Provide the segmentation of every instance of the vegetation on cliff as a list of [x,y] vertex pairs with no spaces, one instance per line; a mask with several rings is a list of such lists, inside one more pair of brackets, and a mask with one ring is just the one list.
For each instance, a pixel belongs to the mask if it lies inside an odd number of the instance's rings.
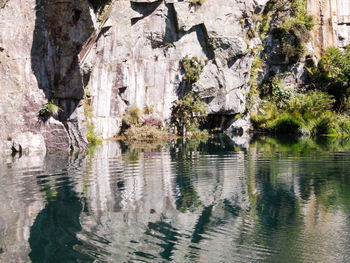
[[151,107],[145,107],[144,111],[135,106],[130,106],[123,118],[122,123],[123,121],[121,136],[122,139],[130,140],[147,141],[166,140],[171,136],[165,126],[160,118],[153,114],[153,111]]
[[199,99],[194,93],[195,92],[191,91],[182,99],[177,100],[174,104],[172,108],[172,112],[171,123],[173,124],[175,131],[174,129],[175,134],[182,136],[189,137],[198,137],[202,136],[207,135],[207,131],[200,131],[198,128],[203,120],[207,116],[206,112],[207,104]]
[[85,90],[84,110],[87,131],[86,132],[87,139],[90,146],[97,145],[102,143],[102,138],[101,134],[100,134],[95,131],[95,127],[92,119],[93,117],[93,109],[91,103],[88,98],[89,96],[89,91],[87,87]]
[[299,59],[304,56],[306,51],[305,44],[309,40],[310,32],[314,24],[312,15],[307,12],[306,5],[306,0],[271,0],[266,4],[261,21],[260,33],[263,40],[270,33],[272,36],[280,41],[280,47],[278,51],[279,55],[283,56],[291,62],[295,63]]
[[57,105],[52,101],[48,101],[39,112],[39,116],[45,119],[46,119],[52,116],[56,116],[61,110],[58,105]]
[[312,78],[313,85],[306,91],[300,91],[286,87],[281,79],[277,76],[275,76],[261,86],[260,93],[263,98],[260,104],[260,109],[256,112],[251,114],[254,127],[257,131],[284,134],[293,134],[317,136],[323,135],[332,136],[350,136],[350,118],[343,112],[349,109],[350,65],[350,49],[348,46],[344,51],[334,48],[329,48],[319,62],[317,67],[308,68]]
[[198,58],[197,57],[193,57],[191,58],[188,56],[187,56],[183,58],[181,62],[183,67],[185,80],[188,87],[192,87],[193,84],[198,81],[203,70],[204,66],[204,64],[200,62]]
[[350,46],[348,46],[343,50],[332,47],[327,49],[325,53],[318,64],[318,67],[314,67],[309,70],[312,76],[313,81],[317,87],[319,87],[321,90],[330,94],[335,97],[335,108],[340,112],[344,111],[349,110],[350,106]]
[[[271,45],[271,40],[263,42],[263,48],[255,50],[255,58],[252,65],[250,82],[251,88],[248,98],[248,104],[254,129],[259,132],[264,132],[280,134],[291,134],[317,136],[321,135],[336,136],[350,136],[350,118],[342,112],[349,110],[350,94],[350,47],[343,51],[336,48],[329,48],[316,66],[306,68],[309,73],[309,83],[300,89],[285,84],[284,79],[293,64],[304,60],[306,50],[305,46],[309,39],[311,30],[314,24],[312,15],[308,14],[305,0],[270,0],[266,5],[261,19],[256,19],[260,23],[260,33],[263,40],[269,35],[277,45]],[[277,72],[269,69],[264,80],[259,79],[259,70],[272,63],[282,63]],[[281,58],[276,57],[277,53]]]
[[276,100],[263,100],[258,114],[252,114],[252,119],[254,127],[257,131],[274,133],[279,134],[289,134],[315,136],[323,135],[334,136],[350,136],[350,118],[345,115],[339,114],[332,110],[335,100],[327,93],[316,90],[311,90],[305,93],[297,93],[284,103],[280,104],[276,103]]
[[154,112],[148,107],[142,110],[135,106],[129,108],[123,118],[123,125],[121,134],[121,138],[129,140],[147,141],[162,140],[166,140],[178,136],[195,138],[196,137],[202,137],[207,135],[207,132],[199,130],[198,128],[206,115],[207,104],[198,99],[193,92],[189,92],[185,97],[174,102],[172,109],[171,119],[169,125],[166,126],[160,118],[152,113]]

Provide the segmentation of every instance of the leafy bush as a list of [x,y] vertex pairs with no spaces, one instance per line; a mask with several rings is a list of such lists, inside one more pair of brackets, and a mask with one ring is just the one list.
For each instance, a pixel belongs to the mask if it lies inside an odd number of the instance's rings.
[[194,95],[192,91],[181,99],[177,100],[174,104],[172,108],[172,113],[171,122],[175,128],[175,133],[182,136],[188,136],[199,133],[198,128],[200,124],[207,115],[206,112],[207,104]]
[[300,93],[298,94],[289,101],[287,109],[289,113],[297,112],[301,114],[303,118],[308,119],[315,118],[319,116],[323,113],[332,109],[334,103],[334,99],[329,94],[319,91],[310,91],[304,94]]
[[185,78],[187,85],[187,86],[191,87],[192,85],[193,84],[198,81],[201,73],[202,73],[204,66],[204,64],[200,63],[200,62],[197,57],[190,58],[187,56],[181,60],[182,64],[182,65],[185,72]]
[[327,49],[325,53],[319,62],[318,67],[310,70],[315,84],[319,86],[321,90],[325,91],[334,96],[336,102],[336,106],[340,111],[344,111],[349,109],[350,86],[350,46],[347,46],[344,51],[333,47]]
[[251,114],[251,118],[254,126],[259,131],[274,133],[302,135],[321,136],[325,135],[330,136],[350,136],[350,118],[345,115],[339,114],[331,110],[335,100],[327,93],[319,91],[310,91],[304,94],[299,93],[290,99],[284,108],[277,107],[277,101],[263,101],[258,115]]
[[301,134],[303,130],[303,124],[301,119],[291,114],[285,113],[284,113],[275,120],[272,124],[270,128],[272,130],[277,133],[282,134]]
[[44,117],[56,116],[61,110],[58,106],[51,101],[48,101],[39,112],[39,116]]
[[258,113],[251,113],[251,117],[252,123],[255,129],[259,131],[263,131],[267,129],[267,123],[271,121],[276,119],[278,114],[278,109],[275,103],[271,101],[266,100],[262,100],[260,104],[260,109],[259,107]]
[[126,113],[123,117],[123,122],[125,122],[125,124],[129,126],[133,125],[137,125],[142,123],[142,119],[143,113],[141,109],[140,109],[136,106],[133,106],[129,107]]
[[[87,129],[86,136],[90,147],[91,146],[101,144],[103,140],[101,134],[96,133],[94,125],[92,121],[93,115],[93,108],[88,99],[87,96],[86,96],[84,102],[84,112],[86,121],[86,125]],[[86,88],[85,93],[86,95],[90,92]]]
[[149,107],[146,107],[145,110],[148,114],[144,116],[144,112],[136,106],[133,106],[128,109],[126,114],[123,117],[123,123],[124,127],[121,134],[122,138],[133,141],[147,141],[162,140],[167,139],[171,137],[169,133],[163,128],[163,121],[158,117],[151,114],[154,110]]
[[279,76],[275,75],[272,79],[269,84],[270,85],[271,95],[272,95],[271,100],[275,101],[276,105],[280,108],[284,108],[287,106],[288,102],[295,94],[295,93],[294,89],[288,88],[285,87],[285,83],[281,80]]
[[87,126],[87,139],[89,144],[92,145],[97,145],[102,143],[102,136],[99,134],[95,132],[95,129],[93,124],[92,123],[88,123]]

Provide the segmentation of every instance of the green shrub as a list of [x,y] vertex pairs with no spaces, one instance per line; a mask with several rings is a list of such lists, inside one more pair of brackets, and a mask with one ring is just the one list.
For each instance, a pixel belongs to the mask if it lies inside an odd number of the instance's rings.
[[57,115],[61,109],[55,104],[51,101],[48,101],[39,112],[39,115],[42,117],[57,116]]
[[350,117],[332,111],[334,100],[329,94],[319,91],[310,91],[303,94],[299,93],[289,100],[285,107],[283,108],[278,107],[276,101],[268,101],[264,100],[259,110],[259,114],[251,115],[252,122],[255,128],[260,131],[273,133],[302,135],[321,136],[350,136]]
[[183,58],[181,62],[184,70],[185,72],[185,78],[187,86],[190,87],[196,82],[198,81],[203,70],[204,66],[198,59],[199,58],[195,57],[190,58],[187,56],[184,58]]
[[[86,96],[84,100],[84,112],[86,121],[86,125],[87,129],[86,136],[90,147],[91,146],[101,144],[103,140],[101,134],[96,133],[94,125],[92,120],[93,116],[93,108],[88,99],[87,96]],[[89,92],[88,88],[86,88],[85,93],[85,95],[89,94]]]
[[142,121],[143,111],[136,106],[132,106],[130,107],[129,107],[126,113],[123,117],[123,122],[125,122],[128,126],[141,124]]
[[297,112],[301,114],[303,118],[308,119],[315,118],[319,116],[324,112],[332,109],[334,103],[334,99],[327,93],[315,90],[316,91],[310,91],[304,94],[300,93],[293,97],[288,103],[287,110],[292,113]]
[[95,132],[95,129],[93,124],[92,123],[88,123],[87,126],[87,139],[89,144],[92,145],[96,145],[101,144],[103,140],[101,135]]
[[259,107],[258,113],[251,113],[251,117],[252,123],[255,129],[258,130],[266,130],[268,122],[275,120],[278,114],[278,109],[275,103],[271,101],[266,100],[262,100],[260,104],[260,109]]
[[325,53],[320,60],[317,68],[314,68],[310,70],[314,83],[319,86],[321,90],[325,91],[330,94],[333,95],[336,101],[336,108],[341,111],[349,110],[350,84],[350,45],[343,50],[338,49],[333,47],[327,49]]
[[269,128],[273,131],[280,134],[295,134],[297,135],[302,133],[302,126],[303,128],[302,120],[290,114],[286,113],[285,113],[278,117],[278,119],[273,122]]
[[285,108],[289,100],[293,97],[295,93],[294,89],[288,88],[285,87],[285,83],[282,81],[278,75],[275,75],[269,83],[272,97],[271,99],[274,100],[278,108]]
[[172,109],[171,123],[174,125],[175,130],[175,134],[182,136],[190,136],[195,133],[198,134],[198,128],[206,115],[207,104],[199,99],[192,91],[182,98],[176,101],[173,106]]

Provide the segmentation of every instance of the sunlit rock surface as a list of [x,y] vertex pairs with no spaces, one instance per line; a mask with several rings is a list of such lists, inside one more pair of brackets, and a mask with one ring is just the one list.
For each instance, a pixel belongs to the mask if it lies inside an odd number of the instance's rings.
[[[115,1],[101,10],[101,2],[77,0],[72,1],[14,0],[0,0],[0,148],[9,153],[14,143],[13,138],[23,137],[29,133],[44,136],[46,151],[82,149],[87,147],[84,102],[92,105],[92,119],[97,132],[105,138],[114,137],[120,130],[122,116],[129,106],[152,109],[154,114],[165,121],[169,120],[172,103],[186,92],[186,87],[181,60],[186,56],[197,57],[204,67],[199,80],[194,87],[202,99],[208,103],[208,112],[212,117],[214,128],[223,131],[230,127],[224,124],[232,121],[233,116],[246,112],[245,98],[249,91],[249,81],[253,50],[261,44],[254,16],[262,13],[267,1],[253,1],[205,0],[202,5],[194,5],[184,1]],[[308,9],[314,16],[316,25],[307,47],[308,51],[319,56],[326,47],[333,46],[344,47],[349,44],[349,28],[350,6],[347,0],[318,1],[308,0]],[[288,87],[297,87],[308,81],[303,62],[292,65],[282,65],[272,59],[265,73],[266,77],[287,67],[287,74],[284,79]],[[58,115],[48,121],[42,120],[38,115],[46,102],[51,100],[61,108]],[[24,144],[32,151],[36,151],[35,141],[27,140]],[[267,37],[266,47],[275,45]]]

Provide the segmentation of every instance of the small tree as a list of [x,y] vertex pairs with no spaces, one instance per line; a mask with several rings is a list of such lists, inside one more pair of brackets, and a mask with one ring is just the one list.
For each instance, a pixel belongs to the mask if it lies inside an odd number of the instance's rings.
[[186,83],[188,87],[192,87],[193,84],[198,81],[203,70],[204,66],[205,65],[201,63],[197,57],[195,57],[189,58],[188,55],[187,56],[183,58],[181,62],[184,70],[185,72],[184,76],[185,76]]
[[175,128],[175,133],[181,136],[185,136],[192,135],[199,132],[198,128],[201,122],[207,116],[206,112],[207,104],[199,99],[196,95],[195,97],[193,90],[181,99],[177,100],[174,104],[172,108],[172,114],[171,121]]

